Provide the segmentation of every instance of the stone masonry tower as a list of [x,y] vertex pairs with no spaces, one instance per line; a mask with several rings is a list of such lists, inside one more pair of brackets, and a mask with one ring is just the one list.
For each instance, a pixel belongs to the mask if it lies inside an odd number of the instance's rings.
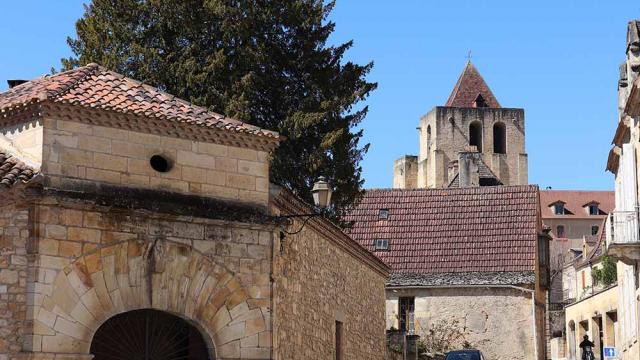
[[437,106],[421,118],[418,126],[420,150],[418,156],[407,155],[395,160],[393,188],[431,188],[528,184],[527,156],[525,149],[525,133],[524,110],[517,108],[503,108],[473,64],[469,61],[457,82],[445,106]]

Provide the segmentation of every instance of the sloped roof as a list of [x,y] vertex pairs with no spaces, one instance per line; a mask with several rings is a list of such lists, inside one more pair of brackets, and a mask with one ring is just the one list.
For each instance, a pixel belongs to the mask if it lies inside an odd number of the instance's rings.
[[499,103],[488,86],[483,78],[470,60],[466,65],[446,103],[445,106],[450,107],[460,107],[469,108],[474,107],[474,103],[480,94],[488,108],[499,108],[501,107]]
[[[479,157],[479,161],[477,162],[478,170],[478,174],[479,178],[488,182],[493,186],[498,185],[504,185],[500,180],[486,164],[482,158],[483,157]],[[450,188],[460,188],[459,179],[459,171],[450,182],[448,186]]]
[[[615,195],[614,191],[591,191],[569,190],[540,190],[541,212],[542,218],[597,218],[597,216],[591,215],[590,216],[584,207],[592,202],[597,202],[601,213],[599,216],[604,216],[612,211],[615,206]],[[554,203],[559,201],[565,202],[564,207],[571,214],[561,215],[556,215],[550,206]]]
[[14,109],[45,101],[79,106],[155,118],[161,118],[173,122],[255,135],[277,140],[280,136],[276,132],[265,130],[255,126],[211,112],[206,109],[177,98],[158,89],[126,77],[95,64],[90,64],[69,71],[37,78],[12,88],[0,94],[0,117]]
[[[540,222],[538,216],[538,187],[531,185],[519,186],[508,186],[443,189],[382,189],[368,190],[359,204],[347,215],[346,220],[354,222],[348,234],[363,246],[373,252],[392,268],[393,273],[412,273],[417,274],[483,272],[530,272],[535,270],[535,252]],[[375,239],[389,239],[389,251],[374,251]],[[379,209],[389,209],[388,220],[379,219]]]
[[38,172],[37,170],[16,158],[16,157],[0,149],[0,188],[9,188],[18,183],[26,183],[32,179]]

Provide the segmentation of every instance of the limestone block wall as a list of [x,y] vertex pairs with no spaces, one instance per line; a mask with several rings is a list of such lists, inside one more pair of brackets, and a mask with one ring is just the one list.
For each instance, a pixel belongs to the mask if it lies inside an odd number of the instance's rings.
[[[274,273],[276,285],[274,304],[275,323],[274,346],[275,358],[279,360],[292,359],[335,359],[335,334],[336,321],[342,322],[344,331],[343,342],[343,359],[358,360],[383,359],[385,352],[385,324],[383,315],[385,307],[385,292],[384,288],[386,277],[370,268],[343,248],[327,238],[320,230],[312,225],[307,225],[299,234],[286,236],[276,249],[280,248]],[[297,229],[302,223],[296,222],[290,229]]]
[[[419,163],[431,156],[436,163],[426,172],[424,180],[419,176],[418,183],[424,184],[428,187],[441,187],[446,186],[449,161],[457,160],[459,152],[464,151],[469,144],[469,125],[476,120],[482,124],[482,152],[485,163],[498,175],[505,185],[528,184],[527,158],[525,148],[524,109],[508,109],[436,107],[420,119],[420,144]],[[506,135],[506,154],[494,154],[493,143],[493,126],[497,123],[504,123]],[[430,142],[426,140],[427,132],[423,130],[430,126],[432,133]],[[441,152],[442,158],[433,156],[434,151]],[[431,145],[428,151],[427,142]]]
[[[432,289],[400,289],[387,291],[387,326],[398,328],[398,298],[406,296],[415,296],[415,330],[417,335],[427,336],[429,330],[439,324],[445,323],[457,327],[464,336],[454,346],[461,346],[463,341],[467,341],[475,348],[481,350],[487,360],[530,360],[535,358],[533,327],[534,323],[533,308],[531,295],[515,289],[495,288],[434,288]],[[544,327],[544,316],[540,321]]]
[[34,228],[38,238],[34,266],[34,280],[28,284],[27,328],[22,348],[34,359],[52,359],[54,354],[75,354],[67,359],[87,359],[92,337],[100,325],[113,315],[136,309],[151,308],[172,313],[187,319],[198,327],[218,359],[269,359],[271,351],[271,309],[270,305],[271,231],[262,226],[180,216],[172,216],[95,206],[90,203],[47,197],[34,207]]
[[13,204],[0,207],[0,360],[7,360],[20,351],[24,336],[25,319],[27,312],[27,298],[26,294],[28,273],[27,266],[26,244],[29,238],[28,215],[28,210],[16,208]]
[[0,131],[0,143],[5,147],[13,147],[21,152],[21,158],[32,162],[38,164],[42,161],[43,127],[41,121],[31,121],[19,125],[1,128]]
[[[51,117],[44,120],[43,173],[47,175],[53,186],[61,186],[62,179],[78,179],[149,188],[158,188],[185,193],[191,193],[225,199],[237,200],[266,206],[268,201],[268,153],[251,149],[149,134],[88,124]],[[163,173],[153,170],[149,164],[150,156],[160,154],[171,160],[172,166],[170,171]]]

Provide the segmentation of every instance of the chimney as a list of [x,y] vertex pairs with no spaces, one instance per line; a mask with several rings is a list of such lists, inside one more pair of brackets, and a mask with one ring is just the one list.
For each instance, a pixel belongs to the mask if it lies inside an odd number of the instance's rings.
[[11,80],[7,80],[7,83],[9,87],[9,89],[13,88],[24,83],[28,82],[28,80],[12,79]]
[[477,160],[480,155],[476,152],[460,152],[458,161],[459,173],[459,188],[470,187],[475,187],[479,186],[479,172]]

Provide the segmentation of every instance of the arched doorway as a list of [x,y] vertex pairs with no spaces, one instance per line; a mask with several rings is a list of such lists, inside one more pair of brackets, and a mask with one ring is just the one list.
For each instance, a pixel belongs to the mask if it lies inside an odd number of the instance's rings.
[[211,360],[210,352],[200,332],[192,325],[181,318],[165,312],[149,309],[141,309],[127,312],[114,316],[100,326],[93,337],[90,350],[95,360]]
[[477,148],[478,152],[482,152],[482,124],[478,121],[473,121],[469,126],[469,145],[478,147]]

